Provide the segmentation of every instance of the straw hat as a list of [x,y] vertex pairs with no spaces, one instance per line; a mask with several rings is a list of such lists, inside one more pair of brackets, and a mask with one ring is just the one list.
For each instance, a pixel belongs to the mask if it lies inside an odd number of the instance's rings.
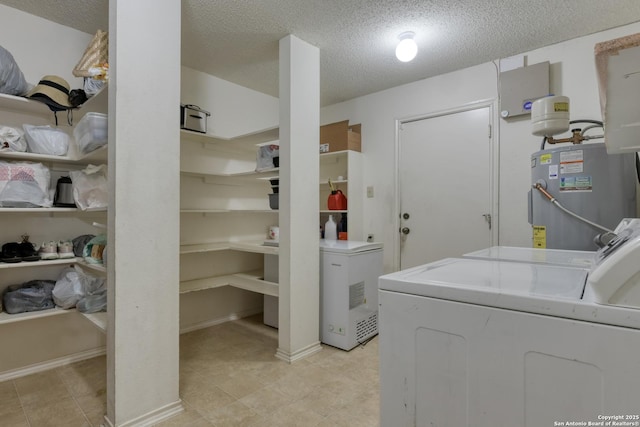
[[49,75],[43,77],[35,87],[25,95],[26,97],[40,101],[48,105],[51,110],[58,111],[67,110],[73,108],[69,100],[70,87],[68,82],[59,76]]

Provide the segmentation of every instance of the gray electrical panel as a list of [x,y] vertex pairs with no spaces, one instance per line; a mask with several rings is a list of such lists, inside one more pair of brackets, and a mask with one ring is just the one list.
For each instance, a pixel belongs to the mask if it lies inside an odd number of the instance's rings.
[[500,105],[501,117],[506,119],[531,113],[531,103],[537,99],[549,95],[549,70],[550,62],[544,62],[503,72],[500,73]]

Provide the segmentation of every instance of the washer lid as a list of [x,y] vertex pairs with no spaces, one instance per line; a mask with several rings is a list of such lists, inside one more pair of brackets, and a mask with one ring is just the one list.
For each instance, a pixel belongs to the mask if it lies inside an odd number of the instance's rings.
[[463,259],[450,258],[380,277],[379,285],[380,289],[458,301],[466,301],[473,300],[473,294],[486,293],[497,295],[510,295],[524,297],[549,297],[576,300],[580,300],[583,292],[588,272],[586,269],[542,264],[512,262],[497,260]]
[[345,253],[349,254],[380,249],[383,247],[383,243],[375,243],[347,240],[334,240],[336,241],[320,239],[320,252]]
[[596,251],[587,251],[565,250],[547,249],[516,247],[500,246],[491,247],[462,255],[466,258],[487,259],[535,263],[586,268],[591,268],[595,261],[596,255]]

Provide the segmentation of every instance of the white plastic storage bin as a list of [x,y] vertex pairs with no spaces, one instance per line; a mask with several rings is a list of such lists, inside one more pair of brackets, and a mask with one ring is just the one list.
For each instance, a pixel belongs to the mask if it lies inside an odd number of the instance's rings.
[[91,112],[85,115],[78,123],[73,132],[79,151],[84,154],[88,153],[107,144],[108,135],[107,128],[107,114]]

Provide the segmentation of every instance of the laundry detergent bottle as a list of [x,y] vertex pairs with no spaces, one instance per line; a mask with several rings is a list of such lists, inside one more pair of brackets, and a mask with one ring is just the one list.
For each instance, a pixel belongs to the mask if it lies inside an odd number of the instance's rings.
[[324,233],[324,237],[326,241],[333,240],[333,241],[337,240],[337,225],[333,219],[333,215],[329,215],[329,219],[328,220],[325,224]]

